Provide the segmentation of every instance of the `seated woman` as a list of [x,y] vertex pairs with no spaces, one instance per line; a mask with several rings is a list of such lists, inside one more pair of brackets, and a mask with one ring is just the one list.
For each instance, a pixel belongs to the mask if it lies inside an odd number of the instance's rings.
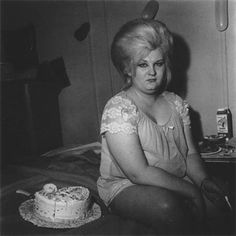
[[204,204],[211,202],[221,210],[226,207],[223,192],[213,181],[207,173],[192,140],[188,104],[177,95],[165,90],[171,78],[170,63],[170,55],[173,42],[172,35],[164,24],[156,20],[150,20],[136,19],[125,24],[115,36],[111,48],[111,54],[113,63],[125,81],[124,89],[109,100],[105,106],[101,121],[102,151],[100,170],[101,175],[97,181],[97,185],[100,197],[113,213],[129,218],[150,226],[158,233],[172,233],[170,234],[198,232],[203,229],[206,209]]

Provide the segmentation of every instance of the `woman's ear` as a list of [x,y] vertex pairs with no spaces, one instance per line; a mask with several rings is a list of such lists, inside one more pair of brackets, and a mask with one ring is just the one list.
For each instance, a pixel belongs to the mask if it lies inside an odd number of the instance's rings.
[[125,73],[128,77],[132,77],[132,74],[130,69],[129,68],[125,68],[124,71],[124,75]]
[[128,74],[126,75],[128,75],[131,79],[132,75],[130,71],[126,73]]

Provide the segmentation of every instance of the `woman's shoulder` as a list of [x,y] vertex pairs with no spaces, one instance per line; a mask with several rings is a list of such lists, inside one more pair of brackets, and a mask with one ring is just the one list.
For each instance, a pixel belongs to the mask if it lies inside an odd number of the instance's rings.
[[125,92],[120,92],[108,100],[103,112],[101,122],[101,134],[103,134],[107,131],[110,131],[112,133],[123,132],[129,134],[133,133],[137,133],[137,126],[139,119],[139,114],[136,105],[126,96]]
[[125,108],[131,110],[137,111],[137,107],[133,101],[128,97],[125,91],[121,91],[112,97],[108,100],[105,106],[105,109],[114,108],[123,109]]
[[185,100],[180,96],[173,92],[168,91],[164,91],[166,92],[163,92],[164,97],[170,102],[174,103],[176,106],[179,106],[183,104],[184,103],[186,103],[186,100]]
[[173,101],[182,99],[181,98],[181,97],[175,93],[173,92],[168,91],[164,91],[163,94],[168,100],[172,100]]
[[186,100],[182,99],[179,95],[175,94],[176,93],[165,91],[163,94],[168,101],[172,103],[175,109],[179,114],[182,117],[184,124],[190,124],[189,109],[190,106],[189,105]]

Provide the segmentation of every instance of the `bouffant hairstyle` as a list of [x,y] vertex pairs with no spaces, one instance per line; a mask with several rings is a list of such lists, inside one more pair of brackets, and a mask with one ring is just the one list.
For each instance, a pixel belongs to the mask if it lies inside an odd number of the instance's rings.
[[162,52],[165,61],[166,71],[165,75],[166,77],[166,86],[170,82],[171,78],[170,60],[172,52],[173,39],[172,35],[169,31],[165,24],[157,20],[135,19],[124,24],[116,34],[113,40],[111,47],[111,55],[112,61],[115,67],[124,79],[126,84],[130,84],[130,77],[135,76],[135,71],[138,64],[141,59],[146,57],[153,50],[160,48]]

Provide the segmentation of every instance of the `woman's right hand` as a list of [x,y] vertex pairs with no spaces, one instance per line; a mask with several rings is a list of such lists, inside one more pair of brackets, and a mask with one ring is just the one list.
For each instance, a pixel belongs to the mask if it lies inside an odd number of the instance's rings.
[[212,179],[206,178],[202,181],[201,188],[201,190],[208,200],[212,202],[217,208],[224,211],[228,211],[229,209],[227,203],[225,199],[225,195],[227,195],[222,188],[219,187],[217,183],[215,183]]

